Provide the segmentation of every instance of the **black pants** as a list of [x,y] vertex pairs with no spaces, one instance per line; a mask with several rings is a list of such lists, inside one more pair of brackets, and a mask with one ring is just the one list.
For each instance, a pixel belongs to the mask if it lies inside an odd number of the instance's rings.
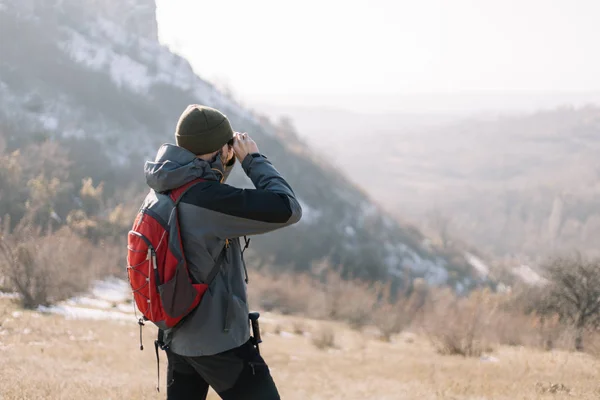
[[178,355],[167,349],[168,364],[167,379],[167,400],[205,400],[210,385],[223,400],[280,400],[276,386],[270,374],[269,368],[252,343],[248,341],[244,345],[226,352],[211,356],[190,357]]

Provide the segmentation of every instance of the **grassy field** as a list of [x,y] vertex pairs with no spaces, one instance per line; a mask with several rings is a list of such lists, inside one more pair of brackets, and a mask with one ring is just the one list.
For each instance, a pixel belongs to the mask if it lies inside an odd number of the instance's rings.
[[[558,351],[546,352],[510,347],[499,348],[486,359],[438,355],[425,338],[406,333],[397,337],[390,343],[383,343],[367,333],[359,333],[339,324],[276,315],[265,313],[262,318],[265,341],[263,351],[284,399],[567,399],[600,399],[600,361],[588,355]],[[153,346],[154,330],[150,327],[145,329],[143,353],[138,350],[138,331],[135,322],[70,320],[58,315],[44,315],[36,312],[22,311],[10,300],[0,298],[0,400],[57,400],[164,399],[164,393],[157,394],[154,388],[156,381],[156,366]],[[322,350],[313,345],[314,339],[329,331],[335,334],[335,347]],[[161,388],[165,389],[165,359],[164,355],[161,367]],[[212,393],[209,399],[218,399]]]

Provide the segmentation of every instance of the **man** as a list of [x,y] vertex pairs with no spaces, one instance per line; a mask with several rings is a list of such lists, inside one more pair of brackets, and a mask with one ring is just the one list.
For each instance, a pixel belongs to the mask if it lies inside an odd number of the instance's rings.
[[[219,272],[212,281],[199,306],[174,328],[163,332],[168,360],[167,400],[192,400],[205,399],[210,385],[224,400],[258,399],[263,400],[279,399],[279,394],[266,364],[250,340],[246,287],[247,275],[239,237],[263,233],[297,223],[301,217],[301,208],[290,186],[268,160],[260,154],[257,145],[246,133],[234,134],[229,121],[220,111],[204,106],[190,105],[180,117],[175,134],[177,146],[166,144],[161,147],[154,162],[146,162],[145,172],[148,185],[157,192],[166,192],[180,187],[198,178],[204,179],[191,187],[182,197],[178,207],[182,244],[192,279],[201,283],[206,281],[224,247],[225,253]],[[224,184],[237,159],[257,189],[240,189]]]

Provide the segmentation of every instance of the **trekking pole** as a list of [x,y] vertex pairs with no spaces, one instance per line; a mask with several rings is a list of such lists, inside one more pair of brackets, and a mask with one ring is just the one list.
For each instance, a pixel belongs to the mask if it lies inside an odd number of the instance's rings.
[[252,333],[253,337],[252,340],[257,350],[258,354],[260,354],[259,344],[263,342],[262,341],[260,333],[260,329],[258,320],[260,316],[260,313],[256,312],[251,312],[253,313],[249,313],[249,318],[251,322],[252,329]]

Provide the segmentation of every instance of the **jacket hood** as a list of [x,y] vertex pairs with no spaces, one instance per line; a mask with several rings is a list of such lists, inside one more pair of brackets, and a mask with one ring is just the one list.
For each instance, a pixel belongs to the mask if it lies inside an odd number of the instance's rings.
[[195,179],[200,178],[208,180],[219,180],[219,176],[223,176],[223,168],[219,156],[212,164],[204,160],[198,158],[191,152],[181,147],[171,144],[164,144],[159,149],[154,161],[146,161],[144,169],[147,185],[157,192],[163,192],[178,188]]

